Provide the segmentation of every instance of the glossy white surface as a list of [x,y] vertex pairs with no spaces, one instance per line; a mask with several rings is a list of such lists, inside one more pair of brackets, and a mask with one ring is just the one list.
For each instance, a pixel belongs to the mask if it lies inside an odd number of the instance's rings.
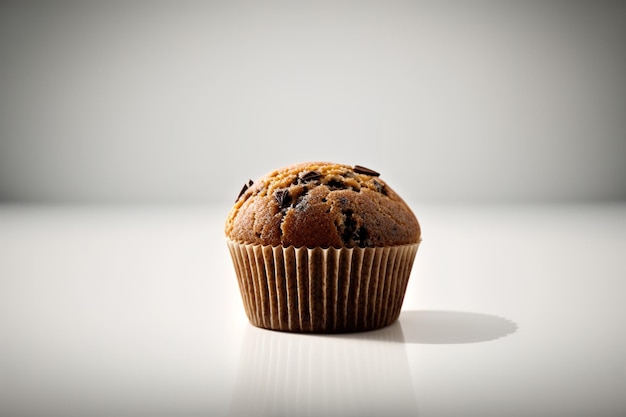
[[383,330],[347,335],[302,335],[264,331],[247,324],[221,229],[227,208],[197,207],[0,207],[0,416],[247,416],[406,416],[626,416],[626,257],[626,206],[425,206],[413,203],[424,233],[399,322]]

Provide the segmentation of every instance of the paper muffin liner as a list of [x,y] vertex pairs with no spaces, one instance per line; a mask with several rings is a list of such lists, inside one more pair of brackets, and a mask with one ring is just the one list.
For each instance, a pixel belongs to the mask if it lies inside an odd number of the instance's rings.
[[392,324],[399,316],[410,274],[419,243],[385,247],[363,248],[302,248],[245,244],[226,240],[232,257],[246,313],[251,323],[258,327],[281,331],[331,333],[372,330]]

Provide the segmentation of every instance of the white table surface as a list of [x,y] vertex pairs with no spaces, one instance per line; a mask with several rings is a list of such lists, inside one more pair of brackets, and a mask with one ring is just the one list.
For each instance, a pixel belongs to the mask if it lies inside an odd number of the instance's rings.
[[347,335],[299,335],[262,330],[249,326],[242,307],[232,265],[223,237],[224,207],[60,207],[0,206],[0,416],[7,416],[495,416],[626,416],[626,205],[550,206],[437,206],[412,203],[424,230],[399,322],[383,330]]

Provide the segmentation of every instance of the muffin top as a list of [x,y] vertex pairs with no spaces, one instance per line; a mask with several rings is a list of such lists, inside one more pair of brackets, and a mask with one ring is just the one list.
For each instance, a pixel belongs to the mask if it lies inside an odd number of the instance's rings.
[[293,165],[276,170],[255,181],[251,180],[245,184],[227,218],[225,232],[229,239],[242,243],[277,246],[314,247],[372,247],[416,243],[420,241],[421,231],[416,217],[404,201],[379,177],[379,173],[364,167],[322,162],[310,162]]

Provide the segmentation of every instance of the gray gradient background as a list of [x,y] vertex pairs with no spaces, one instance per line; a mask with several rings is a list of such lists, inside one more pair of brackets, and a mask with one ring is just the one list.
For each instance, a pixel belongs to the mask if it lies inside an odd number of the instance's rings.
[[[398,380],[375,392],[358,391],[378,401],[396,387],[400,406],[388,415],[485,415],[622,416],[626,407],[623,375],[624,205],[566,204],[626,201],[626,2],[507,1],[407,2],[296,2],[0,1],[0,204],[0,236],[0,416],[189,416],[224,415],[255,393],[265,399],[265,386],[253,382],[273,377],[280,390],[295,392],[309,404],[326,385],[313,385],[338,368],[345,377],[334,384],[366,386],[360,359],[375,358],[372,376],[387,376],[392,365]],[[420,249],[415,275],[395,344],[355,339],[300,339],[256,332],[247,326],[223,236],[223,219],[243,182],[286,164],[308,160],[330,160],[375,168],[414,208],[428,235]],[[432,345],[411,342],[418,312],[424,309],[482,312],[511,320],[520,330],[494,343]],[[260,353],[260,373],[247,372]]]
[[626,197],[626,2],[324,2],[312,4],[285,2],[4,2],[0,4],[0,200],[6,202],[63,203],[231,203],[243,182],[283,165],[306,160],[328,160],[373,167],[408,200],[431,202],[550,202],[623,201]]

